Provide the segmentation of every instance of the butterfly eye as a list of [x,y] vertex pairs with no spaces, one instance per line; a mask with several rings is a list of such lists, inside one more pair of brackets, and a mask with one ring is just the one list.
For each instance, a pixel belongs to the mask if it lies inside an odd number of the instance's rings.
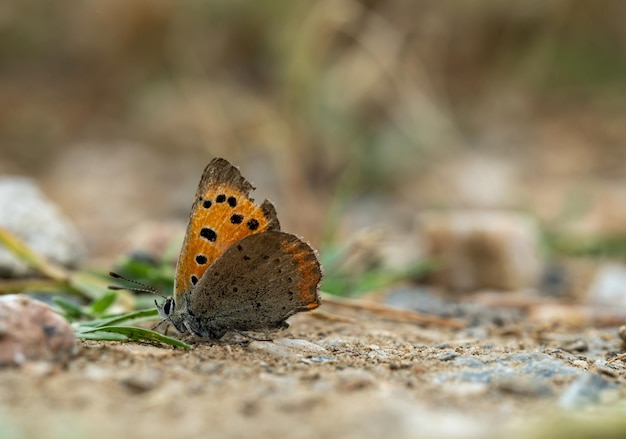
[[163,311],[166,316],[168,316],[172,313],[174,308],[174,304],[172,299],[167,299],[164,304],[163,307]]

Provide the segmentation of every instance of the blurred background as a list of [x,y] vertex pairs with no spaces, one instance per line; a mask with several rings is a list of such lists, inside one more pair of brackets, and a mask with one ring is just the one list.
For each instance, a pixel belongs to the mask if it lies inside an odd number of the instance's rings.
[[408,260],[422,212],[454,209],[523,212],[545,230],[577,239],[626,235],[626,35],[624,2],[570,0],[509,2],[490,0],[475,2],[409,0],[274,0],[265,2],[176,0],[37,1],[21,0],[0,3],[0,174],[30,176],[82,233],[89,258],[116,256],[139,223],[168,220],[185,223],[201,171],[213,156],[224,156],[258,187],[255,199],[270,198],[277,206],[284,229],[305,237],[319,247],[350,239],[362,229],[380,228],[397,261]]

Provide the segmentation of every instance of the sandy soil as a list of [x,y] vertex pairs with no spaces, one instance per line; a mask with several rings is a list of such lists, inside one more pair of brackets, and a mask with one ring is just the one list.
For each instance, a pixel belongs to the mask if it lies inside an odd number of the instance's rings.
[[[0,437],[95,438],[122,437],[181,438],[207,436],[224,437],[355,437],[496,437],[504,431],[523,433],[533,421],[558,411],[555,398],[572,379],[554,379],[548,396],[523,382],[481,384],[471,383],[441,383],[436,378],[442,373],[456,368],[448,358],[452,355],[478,355],[486,351],[498,354],[527,351],[549,353],[574,366],[588,370],[592,361],[584,361],[584,355],[572,355],[560,349],[565,341],[578,337],[595,337],[619,349],[614,329],[570,333],[558,330],[540,331],[531,325],[516,324],[501,328],[484,328],[477,339],[475,329],[448,329],[387,320],[370,314],[325,306],[325,314],[317,318],[311,314],[294,316],[289,329],[274,335],[275,342],[254,341],[234,334],[215,344],[198,343],[189,351],[145,344],[83,341],[78,356],[66,366],[29,365],[23,369],[0,370],[0,423],[5,425]],[[329,319],[328,314],[348,319]]]

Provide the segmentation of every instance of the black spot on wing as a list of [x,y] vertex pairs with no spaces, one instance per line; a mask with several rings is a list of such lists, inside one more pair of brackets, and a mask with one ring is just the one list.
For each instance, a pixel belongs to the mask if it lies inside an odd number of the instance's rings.
[[211,242],[215,242],[217,238],[217,233],[213,230],[209,228],[205,227],[203,228],[202,228],[200,232],[200,236],[206,239]]

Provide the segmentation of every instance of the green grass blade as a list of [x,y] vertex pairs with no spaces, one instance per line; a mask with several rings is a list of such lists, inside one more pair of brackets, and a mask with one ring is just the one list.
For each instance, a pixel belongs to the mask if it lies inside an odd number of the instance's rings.
[[125,341],[129,339],[125,335],[109,332],[91,332],[87,333],[83,332],[77,332],[76,337],[80,339],[92,340],[111,341]]
[[90,312],[95,316],[99,316],[103,315],[106,311],[115,301],[117,297],[117,291],[109,291],[104,295],[90,305]]
[[78,318],[87,316],[85,312],[81,306],[75,303],[61,297],[53,297],[52,300],[60,309],[60,313],[67,319],[71,321]]
[[43,274],[49,278],[61,282],[66,281],[69,275],[68,271],[59,265],[48,260],[35,252],[31,249],[22,241],[6,229],[0,226],[0,243],[17,258],[32,268]]
[[191,348],[191,346],[178,339],[166,336],[157,332],[151,330],[129,326],[104,326],[89,330],[80,332],[77,336],[81,336],[84,334],[98,333],[99,332],[120,334],[125,336],[131,340],[139,340],[157,342],[179,347],[187,348]]
[[135,323],[143,321],[152,320],[159,317],[158,312],[155,308],[151,309],[140,310],[126,314],[120,315],[85,323],[84,325],[94,327],[115,326],[124,323]]

